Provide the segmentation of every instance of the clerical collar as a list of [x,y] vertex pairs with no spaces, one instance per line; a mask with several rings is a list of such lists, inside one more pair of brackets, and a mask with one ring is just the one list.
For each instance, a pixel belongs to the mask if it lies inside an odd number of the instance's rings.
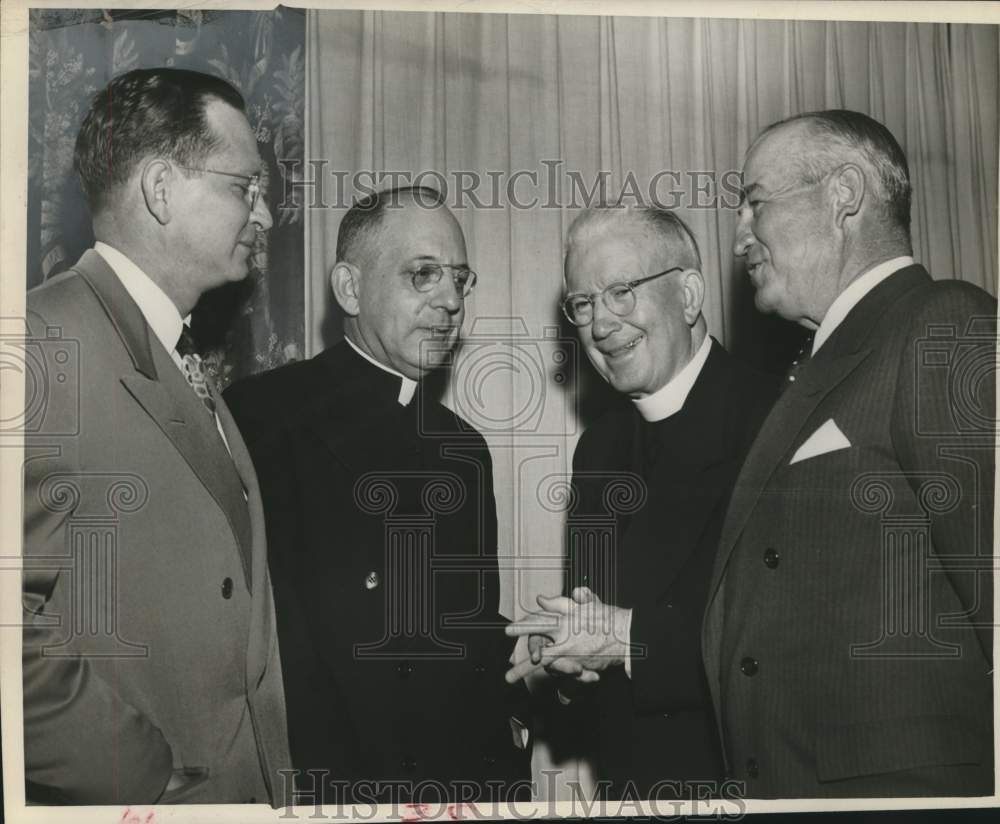
[[680,411],[702,370],[710,352],[712,339],[707,333],[702,344],[690,361],[665,385],[645,398],[633,399],[633,403],[644,420],[651,422],[659,421],[671,416]]
[[401,379],[401,384],[397,400],[401,406],[408,406],[412,399],[417,387],[417,382],[405,376],[393,369],[379,362],[363,351],[352,341],[345,336],[345,340],[357,354],[378,368]]
[[813,340],[812,355],[815,355],[820,347],[843,321],[854,307],[878,284],[899,270],[914,264],[914,259],[910,256],[899,256],[877,265],[851,282],[836,298],[829,308],[816,332]]
[[93,247],[107,263],[137,306],[152,331],[168,353],[175,349],[184,323],[175,304],[157,284],[136,264],[122,252],[103,242],[97,241]]

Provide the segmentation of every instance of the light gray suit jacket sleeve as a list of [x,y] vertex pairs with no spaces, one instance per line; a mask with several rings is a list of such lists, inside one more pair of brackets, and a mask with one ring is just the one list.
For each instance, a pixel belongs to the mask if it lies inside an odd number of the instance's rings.
[[[71,485],[60,483],[60,478],[76,478],[80,472],[76,437],[67,431],[72,429],[73,410],[57,408],[60,402],[74,400],[58,386],[31,385],[34,378],[54,382],[57,370],[37,370],[29,376],[29,391],[43,392],[52,405],[36,417],[41,426],[26,436],[24,479],[23,655],[25,772],[29,795],[57,803],[106,803],[113,798],[123,803],[151,803],[159,798],[171,774],[172,751],[158,728],[117,694],[113,685],[97,675],[84,656],[58,654],[73,619],[72,549],[68,527],[75,505]],[[29,315],[29,337],[44,338],[48,319]],[[35,350],[42,359],[47,355],[43,348]]]

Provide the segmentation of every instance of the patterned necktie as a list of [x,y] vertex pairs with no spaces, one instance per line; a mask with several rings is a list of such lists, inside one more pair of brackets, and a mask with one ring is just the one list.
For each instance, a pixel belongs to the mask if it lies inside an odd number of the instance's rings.
[[795,382],[797,374],[803,366],[812,356],[812,349],[814,338],[814,334],[812,331],[805,339],[801,346],[786,375],[786,387],[791,383]]
[[189,327],[184,324],[176,348],[182,359],[184,376],[209,413],[214,417],[216,412],[216,406],[201,357],[197,354],[192,333]]

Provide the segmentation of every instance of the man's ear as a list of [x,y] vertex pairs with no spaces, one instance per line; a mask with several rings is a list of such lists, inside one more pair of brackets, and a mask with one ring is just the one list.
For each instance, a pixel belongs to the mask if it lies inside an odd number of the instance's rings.
[[838,170],[832,181],[835,215],[835,223],[838,228],[843,226],[846,219],[855,215],[860,211],[866,194],[866,183],[863,171],[856,164],[848,163]]
[[681,287],[685,320],[689,325],[693,325],[701,315],[705,294],[704,280],[701,272],[696,269],[688,269],[681,274]]
[[339,260],[334,266],[330,274],[330,285],[336,300],[342,309],[348,316],[355,317],[359,314],[360,270],[352,264]]
[[160,159],[155,159],[148,162],[142,169],[140,176],[140,183],[147,210],[153,215],[160,224],[168,224],[171,218],[170,201],[170,188],[171,178],[174,172],[169,163]]

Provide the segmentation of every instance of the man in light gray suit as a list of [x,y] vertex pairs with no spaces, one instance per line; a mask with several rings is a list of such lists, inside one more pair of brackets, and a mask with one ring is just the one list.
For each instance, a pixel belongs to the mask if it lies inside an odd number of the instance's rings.
[[123,74],[96,96],[77,139],[75,161],[90,203],[97,243],[72,269],[28,293],[29,351],[38,354],[32,378],[45,404],[26,440],[23,603],[25,610],[23,661],[26,794],[30,802],[82,804],[281,802],[284,783],[279,771],[290,766],[285,708],[259,492],[251,460],[229,412],[205,374],[184,320],[205,291],[245,277],[256,236],[273,224],[258,188],[261,162],[240,94],[223,80],[189,71],[156,68]]

